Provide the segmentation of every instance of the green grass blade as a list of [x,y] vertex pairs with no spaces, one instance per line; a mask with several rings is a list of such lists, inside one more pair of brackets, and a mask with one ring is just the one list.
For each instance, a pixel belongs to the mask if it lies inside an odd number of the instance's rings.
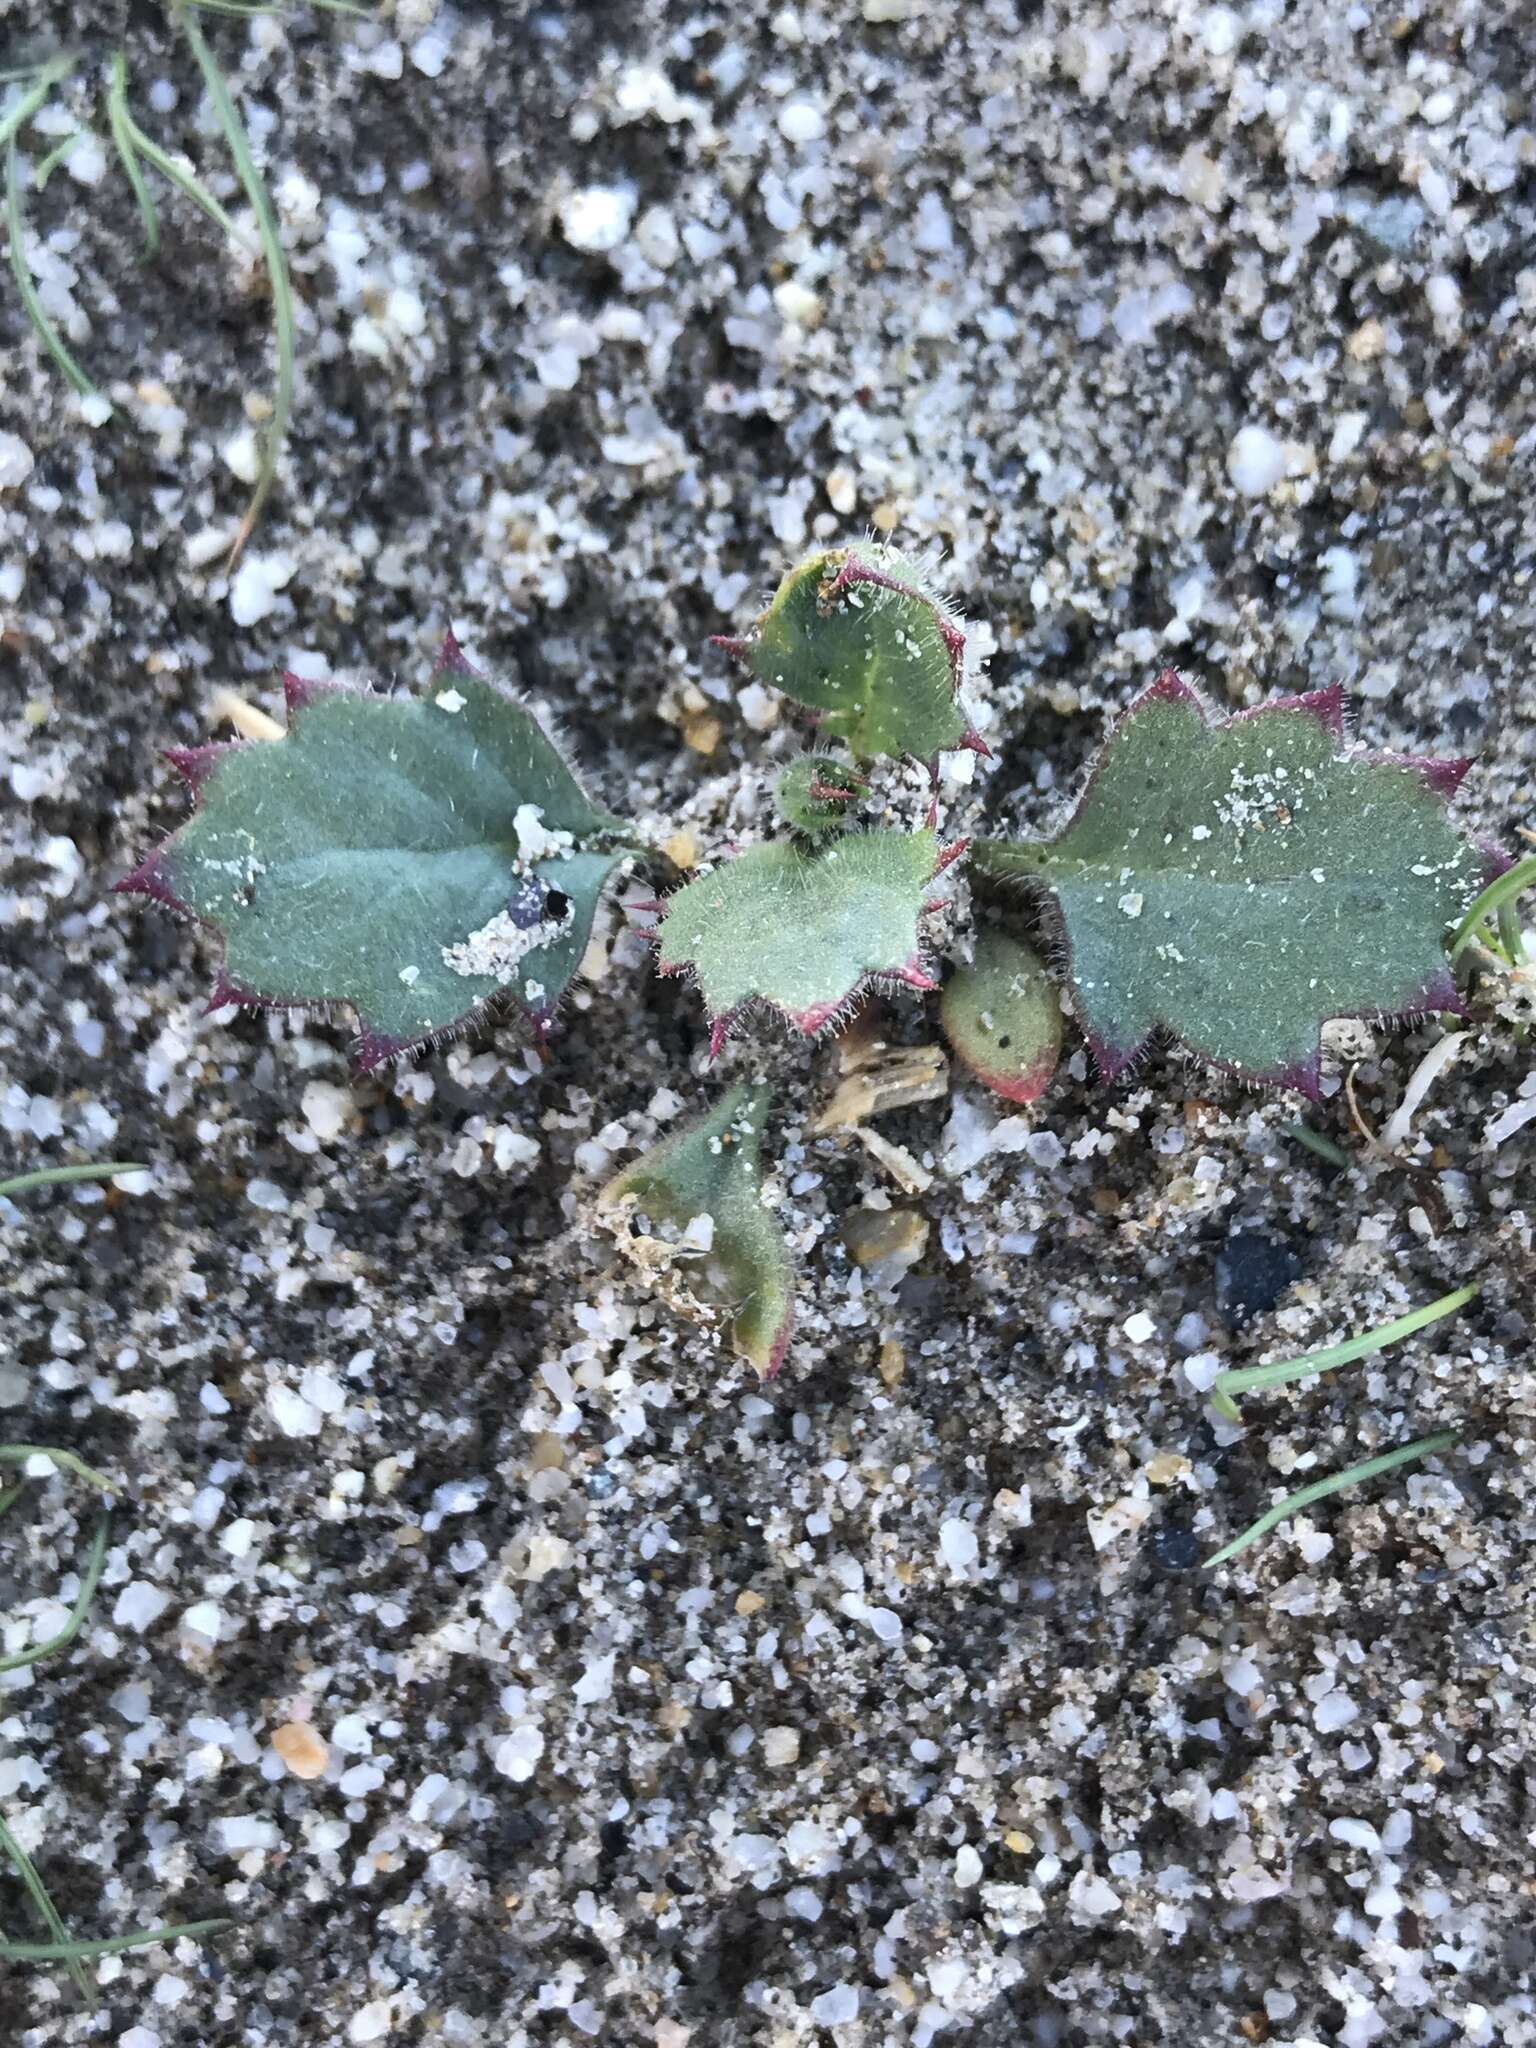
[[136,153],[203,210],[227,237],[249,253],[261,254],[259,244],[255,244],[242,232],[224,207],[196,176],[180,164],[137,124],[131,113],[125,109],[126,132]]
[[0,1675],[31,1666],[67,1647],[73,1640],[84,1623],[104,1568],[110,1530],[110,1518],[104,1515],[101,1519],[88,1556],[81,1588],[64,1628],[49,1641],[8,1657],[0,1657]]
[[1394,1450],[1360,1462],[1286,1496],[1229,1543],[1205,1560],[1205,1568],[1214,1568],[1241,1553],[1291,1515],[1311,1503],[1358,1484],[1411,1461],[1434,1455],[1449,1448],[1456,1440],[1456,1432],[1444,1432],[1409,1443]]
[[1303,1380],[1375,1353],[1458,1311],[1478,1295],[1481,1283],[1471,1283],[1378,1328],[1325,1349],[1286,1360],[1222,1373],[1213,1385],[1213,1395],[1220,1394],[1228,1402],[1239,1393]]
[[279,455],[285,439],[292,408],[296,344],[292,293],[286,259],[266,186],[252,156],[249,141],[226,82],[187,0],[179,0],[177,18],[199,67],[240,180],[257,219],[258,232],[272,290],[277,368],[272,415],[265,435],[259,475],[225,567],[233,567],[256,524],[275,481]]
[[[0,1852],[7,1858],[52,1938],[45,1943],[14,1942],[0,1938],[0,1961],[61,1962],[67,1966],[84,2000],[94,2003],[94,1992],[82,1966],[86,1960],[181,1938],[196,1939],[234,1924],[225,1918],[213,1919],[157,1928],[103,1940],[73,1940],[28,1854],[0,1817]],[[79,1631],[97,1589],[105,1560],[109,1529],[109,1517],[103,1516],[93,1542],[80,1593],[66,1628],[48,1642],[20,1656],[0,1661],[0,1674],[36,1662],[65,1647]],[[107,1492],[111,1482],[72,1453],[55,1447],[24,1444],[0,1445],[0,1463],[23,1463],[35,1456],[42,1456]],[[0,1514],[16,1497],[19,1487],[0,1494]]]
[[[9,1861],[40,1918],[52,1937],[52,1946],[62,1950],[72,1946],[71,1937],[30,1857],[5,1822],[0,1816],[0,1849]],[[68,1958],[71,1975],[83,1998],[93,2002],[93,1991],[78,1958]]]
[[143,1162],[113,1162],[54,1167],[35,1170],[0,1182],[0,1197],[8,1197],[40,1187],[111,1178],[121,1174],[144,1172],[150,1170]]
[[1288,1135],[1305,1148],[1335,1167],[1346,1169],[1353,1163],[1348,1153],[1335,1141],[1324,1134],[1301,1122],[1295,1122],[1285,1127]]
[[159,218],[152,196],[140,165],[126,98],[127,73],[124,52],[118,51],[114,55],[110,72],[107,99],[109,126],[123,169],[138,206],[145,237],[144,254],[147,260],[157,252],[160,240]]
[[1454,931],[1450,943],[1450,956],[1453,961],[1473,942],[1488,919],[1536,884],[1536,855],[1528,855],[1491,881],[1473,902]]
[[73,1452],[57,1447],[17,1443],[0,1444],[0,1464],[23,1464],[35,1457],[48,1458],[59,1469],[68,1471],[108,1496],[117,1490],[106,1476],[86,1464]]
[[107,1939],[40,1943],[23,1943],[0,1940],[0,1961],[74,1961],[113,1955],[154,1944],[181,1939],[200,1939],[236,1924],[226,1916],[147,1930]]
[[86,131],[77,129],[60,140],[39,162],[34,173],[34,184],[39,191],[44,189],[54,170],[67,160],[83,139]]
[[0,119],[0,147],[8,146],[18,132],[44,104],[56,85],[69,76],[77,60],[73,54],[60,53],[39,67],[16,71],[0,76],[0,82],[16,82],[22,79],[32,80],[29,88]]
[[[270,14],[280,14],[286,11],[287,0],[187,0],[187,4],[205,12],[247,18]],[[376,11],[348,0],[306,0],[315,10],[363,19],[377,19]]]
[[6,146],[6,200],[7,234],[12,271],[28,318],[45,349],[73,387],[83,396],[102,396],[69,350],[41,304],[24,251],[22,207],[17,154],[13,132]]

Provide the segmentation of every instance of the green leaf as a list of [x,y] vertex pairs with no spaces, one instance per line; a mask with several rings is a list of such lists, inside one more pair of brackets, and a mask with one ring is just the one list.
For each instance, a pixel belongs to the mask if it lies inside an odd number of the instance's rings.
[[1317,1093],[1322,1022],[1345,1015],[1405,1015],[1461,1007],[1445,958],[1445,935],[1481,885],[1484,857],[1454,831],[1445,807],[1468,763],[1346,751],[1341,691],[1333,688],[1212,723],[1197,695],[1171,670],[1134,703],[1109,738],[1069,825],[1049,844],[980,844],[974,858],[986,873],[1040,881],[1051,891],[1065,924],[1075,1005],[1105,1075],[1122,1072],[1160,1028],[1247,1078]]
[[945,985],[940,1011],[942,1025],[954,1051],[977,1078],[1007,1099],[1024,1104],[1037,1100],[1048,1086],[1058,1064],[1062,1039],[1062,1013],[1055,986],[1034,949],[991,929],[978,938],[972,963],[957,970]]
[[450,638],[426,699],[389,698],[288,677],[290,728],[284,739],[182,751],[171,756],[201,801],[192,820],[123,884],[205,921],[223,938],[225,957],[212,1003],[350,1005],[360,1017],[362,1068],[461,1029],[504,989],[542,1029],[581,961],[601,893],[624,857],[622,821],[594,806],[533,716],[511,695],[470,669]]
[[987,751],[968,723],[959,696],[965,634],[913,562],[889,546],[862,541],[843,548],[814,551],[789,572],[746,641],[722,640],[761,680],[815,711],[825,735],[844,739],[861,761],[889,755],[931,761],[942,751],[967,746]]
[[[754,1364],[765,1379],[773,1377],[782,1364],[793,1318],[793,1275],[783,1232],[762,1199],[761,1141],[771,1094],[767,1087],[741,1085],[731,1089],[709,1113],[683,1127],[617,1174],[598,1195],[598,1215],[618,1232],[620,1243],[675,1310],[709,1327],[724,1327],[735,1350]],[[640,1218],[671,1231],[670,1239],[632,1229]]]
[[937,986],[922,966],[920,921],[928,884],[954,851],[941,855],[933,833],[887,831],[841,834],[812,850],[800,842],[775,842],[756,847],[682,887],[667,899],[659,937],[659,969],[665,973],[695,973],[712,1020],[712,1052],[718,1051],[733,1015],[755,1001],[767,1001],[807,1036],[820,1030],[847,1008],[871,978],[890,978],[924,990]]

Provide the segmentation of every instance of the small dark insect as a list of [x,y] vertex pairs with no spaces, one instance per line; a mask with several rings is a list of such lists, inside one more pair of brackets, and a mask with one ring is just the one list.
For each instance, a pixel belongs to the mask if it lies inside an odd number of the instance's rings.
[[[521,930],[531,929],[555,913],[548,907],[560,893],[547,891],[544,883],[535,875],[529,874],[519,881],[508,898],[507,913],[514,926]],[[559,897],[563,905],[566,899]]]

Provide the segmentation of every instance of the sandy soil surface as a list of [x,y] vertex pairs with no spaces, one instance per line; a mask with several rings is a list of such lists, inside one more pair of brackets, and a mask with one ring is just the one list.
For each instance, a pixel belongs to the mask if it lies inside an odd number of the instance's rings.
[[[700,1009],[617,921],[544,1056],[509,1022],[406,1069],[353,1079],[345,1021],[201,1011],[212,960],[199,937],[107,889],[183,812],[159,746],[207,738],[216,685],[277,711],[284,666],[416,683],[446,625],[559,721],[604,800],[713,843],[762,828],[764,779],[797,740],[712,650],[807,542],[866,530],[936,549],[983,652],[991,766],[945,802],[1037,829],[1058,812],[1112,711],[1171,660],[1231,706],[1342,679],[1372,745],[1479,755],[1458,808],[1509,846],[1536,817],[1533,40],[1518,5],[1034,5],[1008,0],[387,6],[381,22],[206,18],[275,197],[297,287],[300,379],[278,490],[235,575],[223,573],[271,390],[270,303],[259,268],[162,187],[166,250],[147,266],[100,112],[104,67],[121,38],[138,117],[242,208],[187,51],[156,6],[0,6],[0,62],[69,40],[83,69],[20,143],[23,169],[83,119],[96,131],[26,202],[38,291],[115,415],[72,395],[0,293],[1,1170],[107,1154],[149,1162],[146,1179],[0,1203],[0,1437],[70,1445],[124,1481],[102,1592],[69,1655],[0,1679],[0,1807],[81,1936],[227,1912],[232,1933],[107,1961],[94,2014],[55,1967],[0,1965],[5,2048],[327,2048],[381,2041],[472,2048],[1332,2044],[1533,2042],[1532,1131],[1511,1113],[1533,1088],[1518,999],[1479,1016],[1390,1157],[1363,1144],[1339,1091],[1346,1061],[1377,1128],[1443,1027],[1344,1034],[1314,1124],[1352,1156],[1342,1171],[1296,1144],[1297,1101],[1255,1096],[1169,1053],[1104,1089],[1079,1049],[1038,1112],[1006,1117],[969,1087],[878,1120],[934,1177],[917,1197],[848,1137],[811,1133],[838,1059],[767,1030],[706,1073]],[[797,1341],[770,1391],[643,1295],[589,1215],[605,1175],[732,1078],[777,1077],[776,1180],[802,1268]],[[1322,1345],[1476,1278],[1482,1296],[1431,1336],[1220,1423],[1202,1398],[1217,1367]],[[92,1528],[89,1498],[43,1481],[0,1528],[0,1648],[51,1634]],[[1445,1459],[1315,1509],[1216,1574],[1197,1562],[1288,1488],[1411,1436],[1459,1431]],[[893,1044],[935,1036],[915,997],[874,1017]],[[0,1876],[0,1928],[38,1936],[20,1887]]]

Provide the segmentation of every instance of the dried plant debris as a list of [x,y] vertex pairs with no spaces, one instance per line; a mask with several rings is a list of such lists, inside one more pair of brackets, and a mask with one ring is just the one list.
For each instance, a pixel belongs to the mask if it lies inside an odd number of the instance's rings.
[[617,1232],[619,1243],[673,1307],[709,1328],[724,1330],[736,1351],[754,1364],[765,1380],[777,1374],[784,1360],[793,1316],[793,1280],[783,1232],[764,1199],[760,1150],[771,1091],[743,1084],[732,1089],[704,1116],[676,1132],[616,1174],[598,1197],[598,1212]]

